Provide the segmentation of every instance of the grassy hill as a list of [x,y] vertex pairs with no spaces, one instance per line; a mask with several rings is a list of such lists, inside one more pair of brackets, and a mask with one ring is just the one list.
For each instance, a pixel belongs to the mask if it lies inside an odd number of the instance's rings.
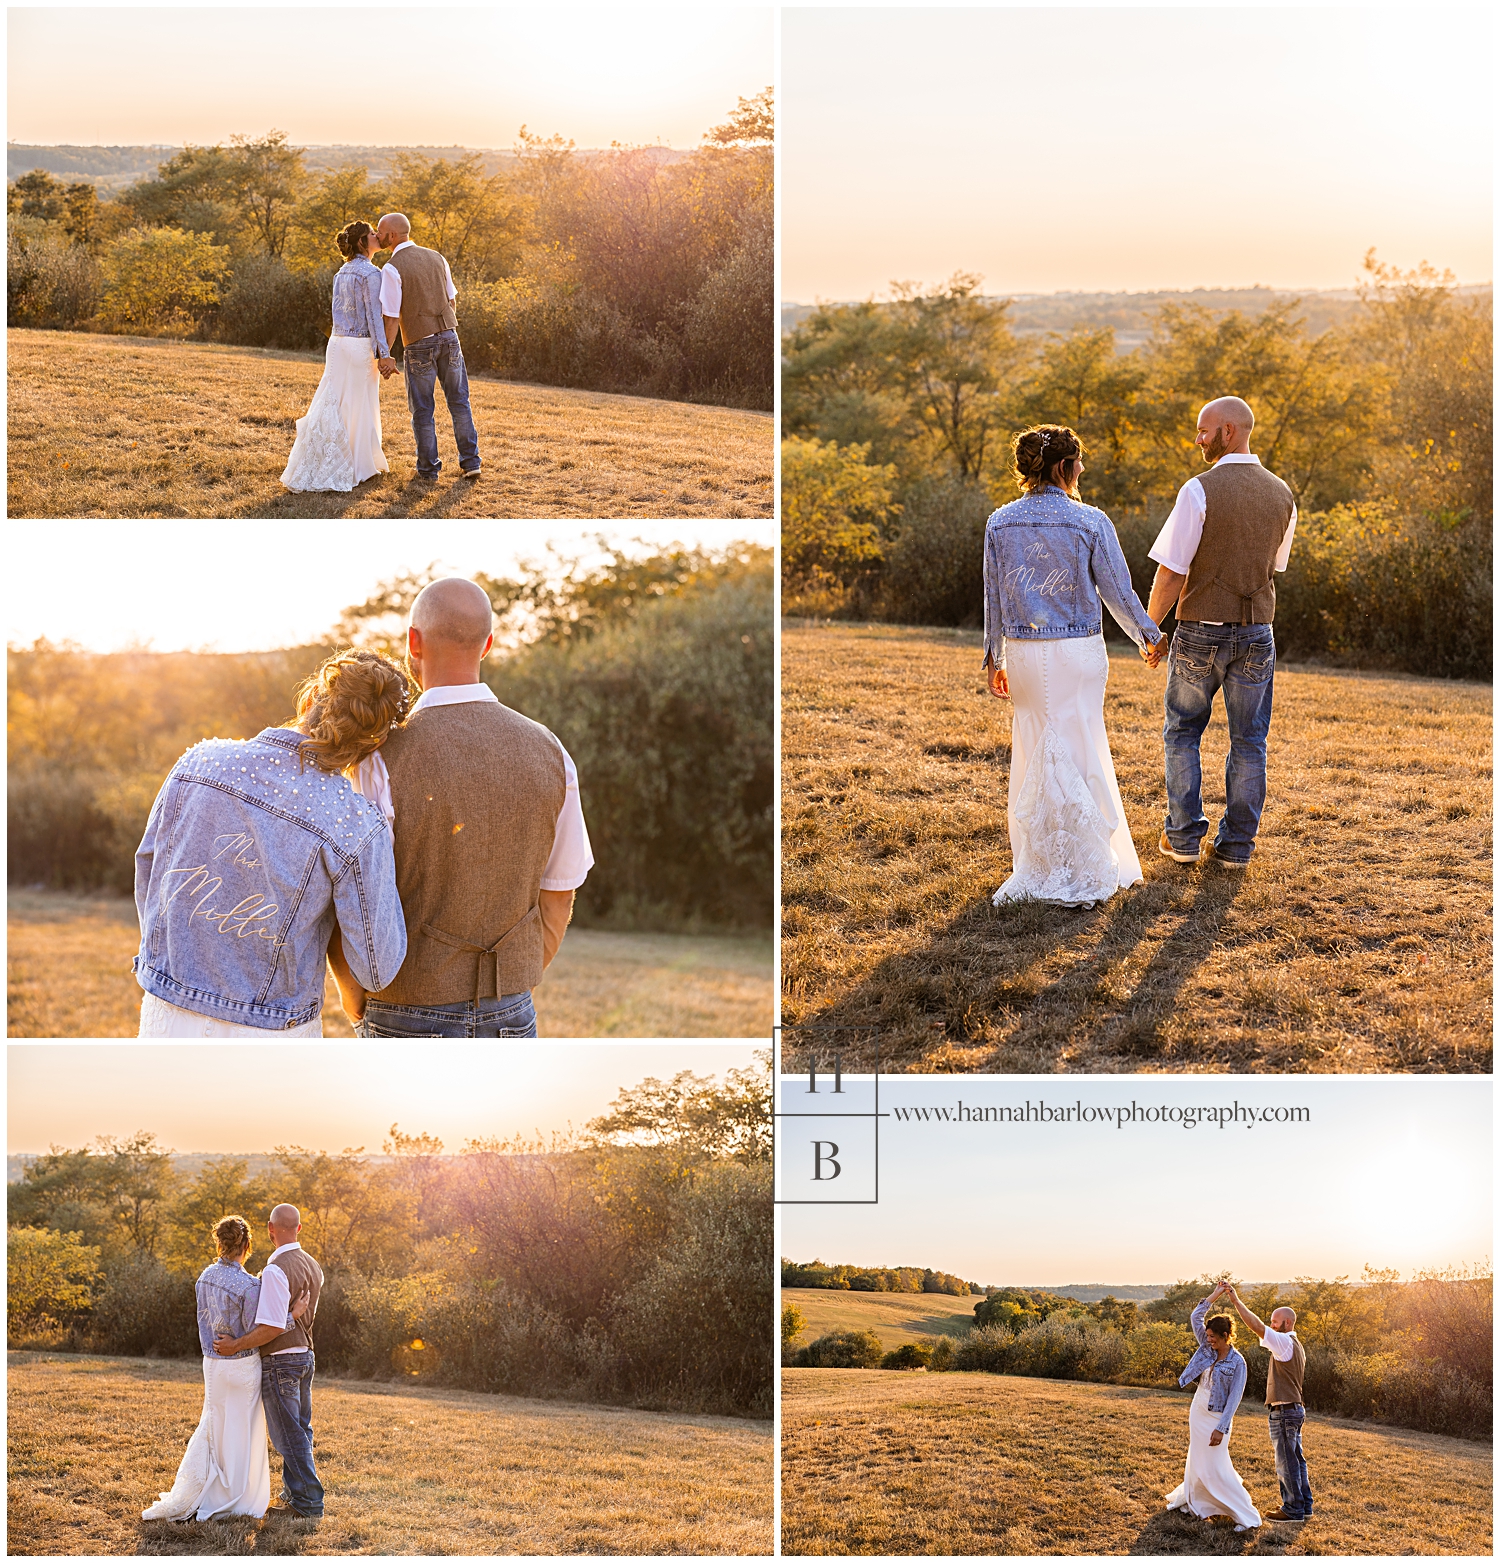
[[419,482],[403,383],[394,377],[381,388],[384,447],[391,469],[345,494],[291,494],[278,481],[322,371],[322,354],[56,331],[9,331],[8,514],[21,517],[416,518],[650,517],[654,519],[766,517],[773,513],[774,426],[770,413],[472,378],[470,393],[485,474],[475,483],[461,479],[446,407],[439,407],[436,420],[443,471],[436,482]]
[[807,1322],[796,1343],[800,1347],[833,1330],[874,1330],[887,1351],[913,1340],[934,1340],[945,1335],[956,1338],[963,1335],[973,1323],[973,1307],[982,1299],[976,1296],[958,1297],[941,1294],[882,1293],[789,1287],[781,1292],[782,1304],[791,1304],[801,1310]]
[[[1492,1451],[1488,1445],[1312,1415],[1304,1439],[1317,1514],[1304,1526],[1268,1522],[1240,1536],[1229,1527],[1165,1513],[1163,1498],[1183,1477],[1189,1398],[1186,1393],[986,1375],[795,1369],[782,1373],[782,1548],[787,1555],[869,1554],[1008,1555],[1486,1555],[1492,1550]],[[1231,1441],[1234,1462],[1263,1515],[1280,1501],[1263,1415],[1249,1409],[1237,1417]]]
[[[773,1022],[773,952],[768,934],[725,937],[623,933],[573,928],[535,995],[539,1032],[544,1036],[769,1036]],[[134,904],[129,898],[83,896],[51,891],[12,890],[8,896],[9,1035],[33,1037],[134,1037],[137,1033],[141,993],[130,968],[140,940]],[[326,1037],[352,1037],[330,978],[325,985],[323,1024]]]
[[[1165,668],[1153,672],[1132,652],[1112,648],[1104,719],[1145,882],[1086,912],[1022,903],[998,913],[988,899],[1011,869],[1006,818],[1011,708],[985,692],[978,633],[871,625],[786,625],[782,639],[783,1025],[878,1026],[884,1071],[1095,1072],[1176,1071],[1282,1072],[1489,1071],[1491,1060],[1491,686],[1281,665],[1269,742],[1269,789],[1256,858],[1244,873],[1170,863],[1155,850],[1165,809],[1161,730]],[[1220,702],[1202,745],[1205,811],[1214,823],[1222,812],[1227,733]]]
[[[563,1554],[567,1553],[764,1554],[771,1551],[773,1436],[768,1423],[523,1400],[513,1397],[318,1378],[312,1403],[318,1462],[328,1501],[322,1525],[282,1519],[144,1524],[139,1511],[171,1486],[178,1461],[202,1410],[202,1363],[11,1352],[8,1375],[8,1554]],[[279,1461],[272,1453],[273,1495]]]

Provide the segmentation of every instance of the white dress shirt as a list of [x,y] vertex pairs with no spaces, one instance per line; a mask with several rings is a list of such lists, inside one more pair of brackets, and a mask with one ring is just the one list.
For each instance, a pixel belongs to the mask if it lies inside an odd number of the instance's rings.
[[[399,270],[388,264],[381,269],[380,302],[383,315],[393,318],[399,318],[402,295],[402,283]],[[457,295],[448,263],[445,256],[443,260],[445,271],[447,294],[450,301],[455,300]],[[391,257],[413,244],[409,239],[394,247]]]
[[[279,1254],[300,1249],[300,1242],[294,1242],[277,1246],[270,1256],[260,1278],[260,1292],[255,1325],[274,1325],[281,1330],[292,1328],[290,1282],[286,1272],[272,1262]],[[295,1346],[279,1350],[270,1355],[280,1355],[303,1351],[307,1348]]]
[[1266,1326],[1261,1342],[1277,1361],[1284,1362],[1290,1361],[1294,1354],[1295,1331],[1281,1332]]
[[[575,890],[582,885],[595,862],[582,810],[577,772],[573,761],[564,748],[565,796],[555,825],[553,846],[540,883],[540,889],[563,892]],[[380,808],[395,829],[395,812],[388,770],[378,751],[359,764],[353,784],[355,790]],[[492,690],[482,683],[440,686],[423,692],[413,706],[411,714],[429,707],[478,702],[500,703]]]
[[[1199,478],[1193,477],[1181,487],[1173,508],[1147,557],[1177,574],[1186,575],[1198,550],[1206,514],[1206,495]],[[1287,570],[1297,519],[1296,505],[1273,564],[1273,570],[1278,573]],[[1260,464],[1259,458],[1251,453],[1231,453],[1221,457],[1214,465],[1241,464]]]

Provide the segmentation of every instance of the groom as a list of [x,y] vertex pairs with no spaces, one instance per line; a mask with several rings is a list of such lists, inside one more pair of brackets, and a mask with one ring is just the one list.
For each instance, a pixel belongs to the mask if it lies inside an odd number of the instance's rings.
[[452,421],[463,478],[478,479],[481,469],[478,442],[470,405],[468,381],[452,303],[457,296],[448,262],[439,252],[412,244],[410,221],[401,213],[383,215],[377,228],[377,243],[392,254],[381,271],[380,298],[387,340],[393,348],[398,324],[405,344],[405,380],[417,451],[418,477],[433,480],[441,469],[434,419],[436,385],[440,380]]
[[537,1024],[531,993],[562,944],[576,893],[594,864],[572,760],[550,730],[503,705],[480,677],[481,662],[493,647],[491,601],[475,582],[453,576],[428,585],[413,602],[407,635],[409,667],[423,690],[404,725],[392,731],[378,756],[389,775],[387,800],[394,813],[396,880],[409,934],[407,957],[389,986],[367,997],[346,973],[339,974],[345,1009],[363,1037],[535,1037]]
[[[1164,748],[1168,811],[1158,850],[1178,863],[1196,863],[1209,825],[1202,809],[1200,740],[1210,718],[1215,693],[1222,690],[1231,741],[1226,770],[1226,809],[1207,855],[1228,869],[1243,870],[1251,858],[1265,799],[1267,739],[1271,717],[1275,654],[1272,626],[1276,596],[1273,575],[1287,568],[1298,513],[1291,490],[1248,450],[1255,417],[1247,403],[1235,396],[1208,402],[1198,417],[1196,443],[1211,470],[1185,483],[1149,555],[1158,565],[1147,613],[1159,625],[1175,606],[1177,629],[1172,637],[1165,700]],[[1168,645],[1165,639],[1141,653],[1150,666],[1157,666]]]
[[[281,1500],[270,1505],[268,1512],[303,1519],[320,1519],[324,1511],[324,1491],[314,1463],[311,1418],[311,1391],[314,1374],[313,1327],[324,1276],[318,1263],[300,1246],[300,1210],[291,1204],[278,1204],[271,1212],[267,1224],[272,1251],[261,1276],[255,1329],[242,1338],[215,1337],[215,1351],[226,1357],[251,1347],[260,1349],[262,1363],[262,1399],[270,1441],[283,1459],[283,1490]],[[291,1314],[293,1302],[305,1296],[308,1304],[299,1318]]]
[[1313,1502],[1302,1445],[1305,1408],[1302,1395],[1306,1358],[1305,1351],[1295,1332],[1296,1314],[1291,1307],[1279,1306],[1272,1311],[1269,1325],[1260,1320],[1229,1287],[1229,1296],[1242,1321],[1253,1331],[1270,1354],[1265,1395],[1282,1506],[1266,1516],[1271,1520],[1304,1521],[1313,1515]]

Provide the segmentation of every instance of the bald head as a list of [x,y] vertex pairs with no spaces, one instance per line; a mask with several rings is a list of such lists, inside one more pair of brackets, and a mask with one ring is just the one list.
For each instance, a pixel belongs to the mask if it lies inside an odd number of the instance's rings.
[[280,1244],[294,1240],[302,1225],[300,1211],[296,1206],[288,1204],[278,1204],[270,1213],[268,1224]]
[[455,651],[479,657],[492,631],[492,611],[489,597],[475,582],[459,577],[450,577],[431,583],[418,594],[411,609],[410,625],[421,632],[424,642],[438,642]]
[[1284,1333],[1295,1328],[1296,1318],[1295,1310],[1286,1306],[1280,1306],[1273,1310],[1269,1322],[1272,1328]]
[[1229,396],[1215,399],[1204,406],[1198,417],[1195,442],[1208,462],[1212,463],[1228,453],[1248,454],[1250,434],[1254,425],[1254,415],[1247,402],[1238,397]]
[[377,225],[377,238],[382,248],[389,248],[409,238],[411,230],[411,223],[407,216],[396,211],[382,216]]

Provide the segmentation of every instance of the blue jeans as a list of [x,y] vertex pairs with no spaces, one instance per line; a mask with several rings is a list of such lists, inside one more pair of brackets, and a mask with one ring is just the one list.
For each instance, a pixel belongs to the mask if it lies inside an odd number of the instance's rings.
[[511,1037],[537,1037],[536,1016],[530,992],[456,1004],[419,1006],[390,1005],[373,999],[367,1001],[365,1013],[355,1030],[360,1037],[488,1038]]
[[454,430],[462,471],[478,471],[481,465],[477,436],[470,407],[468,379],[457,332],[448,328],[406,346],[404,354],[404,374],[417,451],[417,471],[420,476],[435,476],[441,469],[434,419],[436,383],[441,382]]
[[1164,750],[1168,811],[1164,828],[1171,845],[1180,852],[1194,852],[1209,827],[1202,809],[1200,740],[1210,718],[1214,694],[1222,689],[1231,742],[1225,770],[1226,808],[1215,841],[1215,852],[1224,858],[1246,863],[1252,854],[1266,793],[1267,736],[1271,719],[1275,656],[1272,626],[1265,624],[1220,626],[1186,622],[1177,626],[1171,643],[1165,698]]
[[1269,1431],[1273,1447],[1282,1507],[1288,1514],[1304,1520],[1313,1514],[1313,1501],[1302,1446],[1302,1432],[1305,1419],[1305,1407],[1298,1404],[1269,1407]]
[[314,1351],[310,1350],[262,1357],[262,1399],[270,1441],[283,1460],[283,1496],[300,1516],[322,1517],[325,1493],[314,1465],[311,1417],[311,1390],[315,1367]]

